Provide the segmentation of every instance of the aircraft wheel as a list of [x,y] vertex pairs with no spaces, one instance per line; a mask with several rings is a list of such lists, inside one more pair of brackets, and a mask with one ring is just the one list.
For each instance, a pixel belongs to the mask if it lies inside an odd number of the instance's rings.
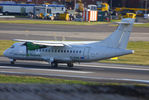
[[15,61],[15,59],[10,59],[10,63],[13,64],[15,64],[16,59]]
[[54,63],[56,62],[52,63],[51,64],[52,69],[53,68],[57,68],[58,67],[58,63]]
[[73,63],[67,63],[68,68],[69,67],[73,67],[74,66]]
[[10,62],[12,65],[16,63],[13,61]]

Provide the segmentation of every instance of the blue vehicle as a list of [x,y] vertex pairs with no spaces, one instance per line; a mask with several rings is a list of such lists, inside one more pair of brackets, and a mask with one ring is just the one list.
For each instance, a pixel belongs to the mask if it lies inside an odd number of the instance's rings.
[[9,14],[22,14],[27,15],[25,14],[33,13],[35,5],[36,4],[8,4],[2,3],[0,4],[1,12],[6,15]]

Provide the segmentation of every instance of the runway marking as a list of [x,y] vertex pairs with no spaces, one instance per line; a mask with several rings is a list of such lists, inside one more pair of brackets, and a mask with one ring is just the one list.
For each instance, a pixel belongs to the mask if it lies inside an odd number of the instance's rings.
[[90,66],[100,68],[113,69],[121,69],[132,70],[136,70],[149,71],[149,68],[142,68],[134,67],[136,68],[132,67],[134,68],[130,67],[132,68],[124,67],[112,67],[113,65],[109,67],[110,66],[103,66],[97,65],[93,65],[89,64],[91,65],[87,65],[83,64],[85,65],[81,64],[76,66],[84,66],[82,67],[86,66],[84,67],[88,66],[92,67]]
[[46,71],[59,72],[63,72],[76,73],[94,73],[92,72],[82,71],[78,71],[66,70],[61,70],[49,69],[29,69],[32,70],[37,70],[41,71],[39,70]]
[[134,79],[124,78],[112,78],[98,77],[87,76],[73,75],[66,75],[58,74],[60,75],[56,74],[44,74],[40,73],[42,74],[38,73],[39,74],[31,73],[18,72],[4,71],[0,71],[0,73],[15,74],[25,75],[29,74],[27,75],[32,75],[47,76],[52,76],[61,77],[76,78],[90,79],[103,80],[118,81],[134,82],[144,83],[149,84],[149,80]]
[[20,69],[33,70],[44,71],[57,72],[61,72],[74,73],[92,73],[94,72],[81,71],[65,70],[55,69],[40,69],[32,68],[28,68],[16,67],[4,66],[0,66],[0,68],[7,68],[16,69]]

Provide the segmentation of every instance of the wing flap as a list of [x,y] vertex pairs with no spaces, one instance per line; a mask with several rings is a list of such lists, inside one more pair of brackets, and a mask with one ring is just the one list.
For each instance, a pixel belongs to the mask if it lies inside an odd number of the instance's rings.
[[128,25],[132,23],[127,22],[114,22],[114,24],[123,24]]

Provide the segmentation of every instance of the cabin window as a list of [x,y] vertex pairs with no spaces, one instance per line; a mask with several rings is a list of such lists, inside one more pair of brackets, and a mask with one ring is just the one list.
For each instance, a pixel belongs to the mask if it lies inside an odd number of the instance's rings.
[[70,50],[70,53],[72,53],[72,50]]
[[73,50],[73,53],[75,53],[75,50]]
[[66,53],[66,50],[64,50],[64,53]]
[[47,51],[50,52],[50,49]]
[[54,51],[57,52],[57,50]]
[[78,53],[78,51],[75,52]]
[[53,50],[53,48],[51,52],[55,51]]
[[61,50],[61,53],[63,53],[63,50]]
[[58,54],[60,51],[61,50],[58,50]]
[[69,53],[69,50],[67,50],[67,53]]

